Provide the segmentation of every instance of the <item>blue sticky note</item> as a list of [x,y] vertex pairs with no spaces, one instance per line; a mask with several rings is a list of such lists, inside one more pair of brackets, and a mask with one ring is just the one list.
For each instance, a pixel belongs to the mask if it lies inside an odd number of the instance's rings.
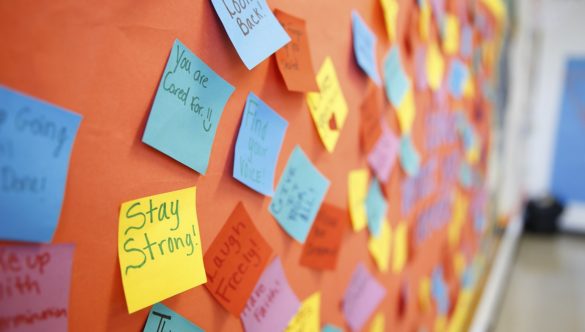
[[212,146],[219,121],[226,103],[235,89],[217,74],[178,40],[175,40],[155,97],[143,137],[143,142],[164,153],[183,164],[202,174],[206,173]]
[[321,332],[341,332],[344,331],[340,328],[336,326],[329,324],[327,324],[322,327]]
[[238,54],[248,69],[253,68],[285,45],[290,42],[290,38],[284,29],[277,20],[270,9],[265,0],[257,0],[253,1],[247,0],[211,0],[216,12],[220,19],[228,35]]
[[440,267],[436,267],[432,274],[431,289],[432,295],[436,302],[437,306],[437,310],[440,315],[447,315],[449,308],[449,299],[447,286],[444,280],[443,275],[443,269]]
[[143,332],[165,332],[170,331],[193,332],[205,332],[203,330],[180,315],[161,303],[156,303],[151,309],[146,322]]
[[448,81],[450,93],[457,99],[460,99],[463,95],[464,86],[469,74],[468,70],[464,63],[457,59],[453,59],[451,63],[449,77]]
[[374,34],[356,11],[352,11],[352,22],[353,40],[354,54],[360,67],[378,86],[382,83],[377,69],[376,50],[376,45],[377,41]]
[[467,162],[463,161],[460,165],[459,174],[459,181],[464,188],[469,188],[472,186],[473,182],[473,173],[471,167]]
[[275,112],[265,103],[252,93],[250,93],[247,100],[236,144],[234,162],[233,176],[244,184],[264,195],[272,196],[274,192],[273,187],[275,166],[277,161],[288,124],[287,121]]
[[304,243],[318,211],[323,201],[330,184],[329,180],[322,175],[313,165],[299,146],[296,146],[288,160],[284,171],[281,177],[272,201],[269,207],[269,211],[287,233],[298,242]]
[[71,112],[37,99],[0,86],[0,214],[0,239],[33,242],[51,242],[61,213],[71,151],[81,119],[80,115]]
[[386,94],[389,100],[395,108],[399,107],[410,87],[408,78],[402,67],[400,57],[399,48],[395,46],[391,48],[391,49],[384,62],[384,70],[385,88]]
[[366,211],[368,224],[368,228],[370,232],[373,236],[378,236],[380,232],[382,223],[387,211],[388,205],[384,197],[379,183],[377,179],[373,179],[370,184],[366,199]]
[[401,137],[400,144],[400,159],[401,165],[404,171],[410,176],[415,176],[418,174],[420,166],[420,155],[416,150],[411,139],[410,135],[405,135]]

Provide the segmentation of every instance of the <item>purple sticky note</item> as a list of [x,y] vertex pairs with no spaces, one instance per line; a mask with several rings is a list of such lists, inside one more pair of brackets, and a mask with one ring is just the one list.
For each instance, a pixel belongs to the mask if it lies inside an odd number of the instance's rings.
[[392,132],[385,121],[381,121],[382,133],[368,156],[368,162],[370,166],[379,180],[385,183],[389,178],[393,166],[395,162],[399,143],[398,139]]
[[418,46],[415,50],[415,83],[417,90],[422,90],[426,89],[428,85],[427,80],[426,52],[426,47],[422,46]]
[[342,305],[342,309],[346,320],[352,331],[360,331],[364,325],[380,304],[386,294],[386,289],[370,274],[362,263],[358,263],[345,294]]
[[280,258],[276,257],[272,262],[265,270],[256,285],[247,302],[246,306],[240,316],[245,331],[252,332],[260,332],[283,331],[287,326],[289,322],[297,312],[301,303],[290,287],[284,273]]
[[72,262],[74,246],[70,244],[50,245],[12,246],[0,247],[0,284],[2,288],[0,292],[0,331],[68,331],[68,312]]

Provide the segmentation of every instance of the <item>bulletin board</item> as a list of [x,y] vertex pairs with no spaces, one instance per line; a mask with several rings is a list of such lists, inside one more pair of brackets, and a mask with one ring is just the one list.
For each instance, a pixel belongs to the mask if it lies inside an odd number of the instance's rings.
[[[454,248],[448,244],[448,226],[440,227],[422,242],[410,241],[407,265],[402,273],[380,272],[368,253],[368,231],[352,232],[348,215],[336,269],[332,271],[313,270],[298,264],[302,246],[285,233],[268,211],[270,200],[232,178],[234,147],[246,98],[252,91],[289,122],[276,170],[276,184],[294,147],[299,144],[318,169],[332,182],[324,202],[347,210],[347,177],[350,170],[369,167],[359,139],[361,113],[360,107],[373,83],[357,66],[352,47],[351,12],[357,10],[377,36],[379,67],[391,45],[399,45],[404,68],[410,77],[415,76],[414,59],[415,48],[421,44],[419,33],[419,9],[415,0],[400,0],[396,40],[389,42],[380,0],[297,1],[269,0],[268,5],[306,20],[313,65],[316,72],[328,55],[332,58],[349,111],[334,153],[328,153],[323,146],[309,112],[304,93],[288,92],[273,55],[250,71],[245,67],[228,38],[210,2],[203,0],[153,1],[77,1],[59,0],[43,1],[20,0],[0,2],[0,83],[80,114],[83,118],[72,152],[62,212],[53,242],[75,244],[69,312],[70,331],[142,331],[148,312],[147,308],[128,315],[122,284],[117,250],[118,216],[122,203],[133,199],[197,186],[196,207],[204,253],[237,204],[242,201],[256,226],[282,261],[286,275],[296,295],[302,300],[317,291],[321,292],[321,321],[348,329],[339,306],[357,263],[362,262],[388,290],[379,311],[385,315],[387,330],[413,331],[421,327],[434,330],[436,316],[434,310],[422,313],[418,299],[418,284],[423,276],[429,276],[437,263],[443,266],[448,283],[453,312],[460,286],[454,257],[463,251],[466,263],[471,264],[480,246],[482,234],[475,233],[471,213],[466,213],[460,242]],[[177,38],[236,89],[221,116],[206,175],[201,175],[141,142],[156,90],[173,44]],[[166,305],[207,331],[238,331],[242,329],[239,318],[231,315],[219,305],[204,287],[200,286],[165,300]],[[438,180],[434,190],[407,215],[401,214],[402,184],[407,176],[397,163],[383,189],[389,203],[388,220],[393,227],[403,220],[408,223],[409,239],[415,238],[420,214],[445,193],[439,168],[434,176]],[[477,174],[484,177],[490,145],[491,102],[480,94],[482,87],[477,83],[476,97],[457,101],[449,99],[450,108],[463,108],[482,138]],[[421,153],[423,166],[433,158],[441,160],[462,146],[459,140],[432,152],[425,149],[428,131],[425,114],[435,111],[435,95],[429,89],[415,93],[416,115],[412,132],[415,145]],[[493,19],[486,1],[446,0],[446,11],[458,12],[465,3],[465,14],[484,6],[488,25]],[[393,132],[400,132],[394,108],[384,99],[383,114]],[[475,191],[456,184],[458,191],[471,198]],[[440,39],[437,25],[432,23],[430,40]],[[476,81],[491,79],[490,65]]]

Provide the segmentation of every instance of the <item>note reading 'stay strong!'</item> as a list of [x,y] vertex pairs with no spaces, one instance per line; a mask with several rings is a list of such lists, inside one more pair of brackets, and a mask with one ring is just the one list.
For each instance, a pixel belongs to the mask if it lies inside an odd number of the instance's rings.
[[253,68],[286,44],[290,42],[290,38],[274,16],[267,4],[265,0],[211,0],[213,6],[238,54],[248,69]]
[[134,200],[122,204],[119,217],[118,250],[123,284],[129,313],[134,312],[206,282],[196,210],[196,187],[189,188]]
[[232,314],[239,316],[265,267],[272,253],[271,248],[256,228],[241,202],[236,207],[205,254],[204,259],[208,281],[205,285],[214,298]]
[[0,225],[0,239],[36,242],[50,242],[57,226],[61,211],[71,151],[81,119],[79,115],[50,104],[0,86],[0,210],[2,214]]
[[301,265],[312,267],[318,269],[326,269],[335,270],[337,259],[346,223],[347,212],[336,207],[325,203],[321,207],[303,248],[300,261]]
[[373,277],[362,263],[359,262],[352,276],[350,283],[347,288],[342,303],[342,310],[346,320],[352,331],[360,331],[386,295],[386,289]]
[[69,301],[69,294],[74,246],[70,244],[59,244],[57,245],[20,246],[10,246],[0,247],[0,331],[68,331]]
[[204,332],[203,330],[194,324],[161,303],[157,303],[152,307],[146,322],[143,332],[171,332],[175,331],[186,332]]
[[235,89],[219,76],[201,60],[182,44],[179,40],[175,40],[155,97],[143,137],[143,142],[164,153],[192,169],[202,174],[206,173],[212,146],[220,118],[226,103]]

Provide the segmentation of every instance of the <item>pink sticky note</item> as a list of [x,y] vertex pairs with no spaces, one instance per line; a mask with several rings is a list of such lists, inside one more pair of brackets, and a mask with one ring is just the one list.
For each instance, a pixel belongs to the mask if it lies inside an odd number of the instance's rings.
[[70,244],[51,245],[11,246],[0,247],[0,330],[20,332],[31,331],[68,331],[68,311],[72,261],[74,245]]
[[395,162],[398,148],[398,139],[392,132],[386,123],[382,120],[382,133],[374,146],[368,156],[368,163],[374,172],[377,178],[382,182],[386,182],[389,178],[392,168]]
[[342,305],[342,309],[346,320],[352,331],[361,331],[364,325],[380,304],[386,294],[386,289],[373,277],[362,263],[358,263],[345,294]]
[[287,326],[289,322],[297,312],[301,303],[290,287],[285,275],[280,259],[276,257],[265,270],[257,283],[246,304],[246,306],[240,315],[241,320],[245,330],[249,332],[262,332],[283,331]]
[[415,82],[417,90],[425,90],[428,86],[427,80],[426,51],[426,47],[422,46],[418,46],[415,50]]

